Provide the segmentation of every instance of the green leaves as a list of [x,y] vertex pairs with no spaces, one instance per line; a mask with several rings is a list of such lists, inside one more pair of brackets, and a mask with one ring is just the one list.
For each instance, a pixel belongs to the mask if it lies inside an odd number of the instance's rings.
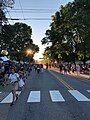
[[[65,61],[67,60],[67,54],[70,61],[71,61],[71,57],[70,59],[71,54],[75,53],[76,55],[75,54],[76,59],[80,59],[80,53],[84,55],[83,60],[88,59],[90,59],[90,56],[88,56],[90,52],[90,26],[90,0],[75,0],[72,2],[70,2],[64,6],[62,6],[60,7],[60,11],[57,11],[52,17],[52,23],[50,25],[50,29],[46,31],[46,37],[42,39],[42,44],[51,44],[51,47],[49,49],[49,53],[50,51],[52,55],[53,51],[54,53],[53,57],[55,60],[59,58],[59,60],[61,59]],[[57,53],[59,55],[60,57],[57,57]],[[51,57],[52,59],[52,56]],[[79,57],[76,57],[77,56]]]
[[[26,56],[26,51],[24,50],[28,49],[28,48],[33,50],[33,54],[34,56],[35,52],[39,51],[39,49],[37,45],[33,44],[33,40],[31,38],[32,32],[32,28],[24,23],[16,23],[13,25],[4,25],[3,28],[1,36],[0,34],[1,40],[0,38],[1,44],[1,50],[6,49],[8,52],[11,58],[17,60],[24,60],[24,59]],[[28,57],[30,57],[29,55]],[[33,57],[32,55],[31,57]]]

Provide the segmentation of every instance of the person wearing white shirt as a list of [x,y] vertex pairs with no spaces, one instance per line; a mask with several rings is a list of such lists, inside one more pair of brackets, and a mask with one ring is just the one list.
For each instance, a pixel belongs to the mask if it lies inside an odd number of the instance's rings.
[[78,76],[80,73],[80,65],[77,64],[76,67],[76,71]]
[[9,74],[9,79],[12,85],[12,89],[13,99],[12,103],[10,105],[11,107],[14,103],[14,101],[18,99],[18,94],[16,94],[16,92],[18,89],[19,76],[19,74],[14,72],[16,71],[13,69],[12,70],[10,76]]

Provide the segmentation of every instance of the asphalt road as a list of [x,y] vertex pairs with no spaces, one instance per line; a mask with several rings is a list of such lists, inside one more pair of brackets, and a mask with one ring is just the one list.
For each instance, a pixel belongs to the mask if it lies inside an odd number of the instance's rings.
[[[7,99],[8,94],[10,98],[10,96],[11,89],[10,85],[6,88],[1,91],[0,96],[0,120],[90,120],[90,82],[89,80],[84,78],[80,78],[72,77],[67,75],[63,75],[59,73],[52,71],[45,71],[44,69],[44,72],[39,74],[39,75],[34,71],[33,70],[30,76],[29,75],[26,84],[24,88],[19,96],[19,98],[11,108],[10,106],[10,102],[8,98]],[[6,98],[6,102],[5,100]]]

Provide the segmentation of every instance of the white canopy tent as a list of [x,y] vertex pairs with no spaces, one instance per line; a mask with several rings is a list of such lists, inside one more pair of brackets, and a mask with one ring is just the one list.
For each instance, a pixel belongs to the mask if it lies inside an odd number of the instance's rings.
[[5,55],[4,57],[0,57],[3,61],[8,61],[9,60]]
[[90,60],[89,60],[85,62],[87,63],[85,64],[90,64]]
[[83,64],[83,62],[81,61],[75,61],[76,64]]

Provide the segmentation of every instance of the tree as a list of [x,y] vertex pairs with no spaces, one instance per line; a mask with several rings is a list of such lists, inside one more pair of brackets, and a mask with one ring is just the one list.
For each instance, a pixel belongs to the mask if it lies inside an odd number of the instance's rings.
[[[67,55],[69,59],[69,60],[75,62],[75,59],[77,60],[79,59],[80,61],[80,53],[83,54],[83,59],[81,56],[81,60],[83,60],[85,64],[86,59],[90,59],[89,54],[90,56],[90,33],[90,13],[90,1],[88,0],[76,0],[72,2],[70,2],[64,6],[62,6],[60,7],[60,11],[57,11],[52,17],[52,23],[50,25],[50,29],[46,31],[46,37],[42,39],[42,44],[51,44],[50,50],[53,49],[54,54],[59,54],[55,56],[55,59],[58,55],[62,57],[59,58],[65,61],[65,58],[67,61]],[[69,49],[64,49],[67,48]],[[72,59],[71,57],[72,54]],[[74,56],[75,58],[73,58]]]
[[[1,42],[1,50],[4,49],[6,49],[8,52],[11,58],[11,59],[20,60],[18,61],[25,59],[26,53],[26,51],[24,50],[28,49],[28,48],[33,50],[34,52],[32,53],[36,54],[34,53],[40,50],[39,49],[37,45],[33,44],[33,40],[31,39],[32,31],[31,27],[23,23],[16,23],[13,25],[4,25],[3,27],[1,37],[0,35],[1,39],[0,38]],[[33,57],[32,55],[31,57]]]

